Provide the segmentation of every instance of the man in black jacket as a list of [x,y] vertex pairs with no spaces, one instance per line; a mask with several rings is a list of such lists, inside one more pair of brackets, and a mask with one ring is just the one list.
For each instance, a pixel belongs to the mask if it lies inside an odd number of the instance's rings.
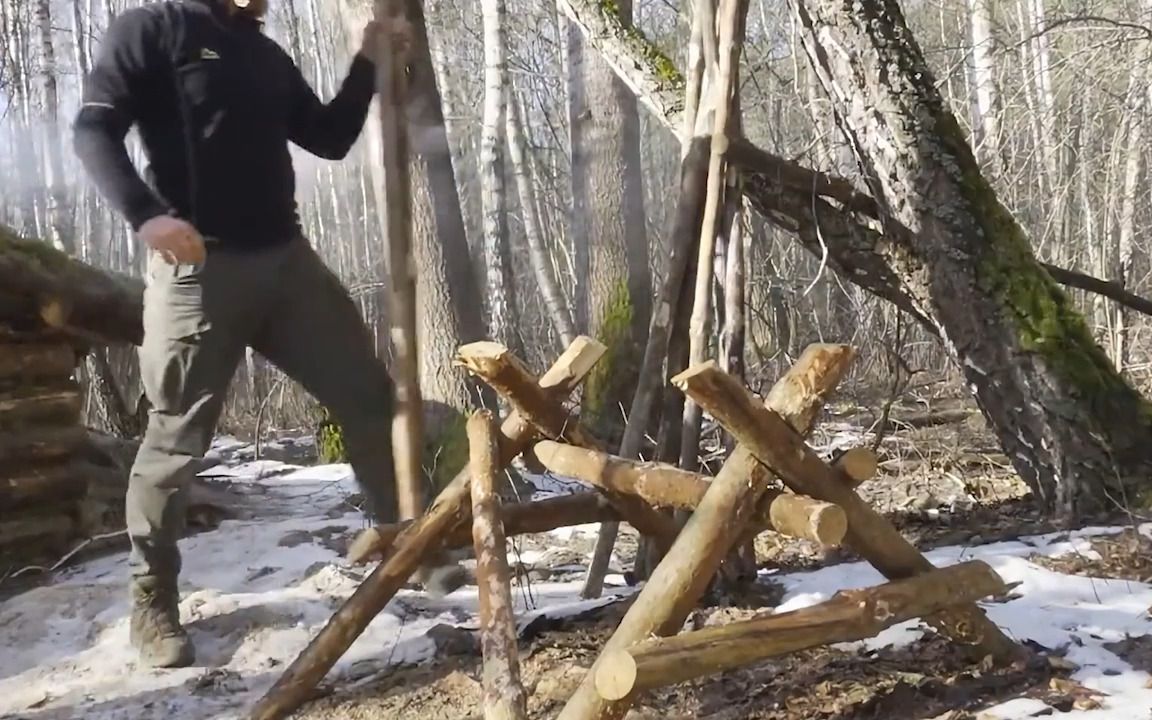
[[[101,193],[127,220],[150,251],[140,363],[143,384],[153,409],[130,479],[126,508],[131,554],[133,610],[130,636],[145,665],[181,668],[194,662],[194,648],[179,621],[177,578],[182,564],[176,542],[183,533],[186,489],[213,436],[230,380],[249,345],[277,365],[331,410],[342,427],[351,462],[374,521],[393,522],[396,503],[391,447],[392,383],[352,299],[302,235],[295,198],[295,178],[288,142],[324,159],[342,160],[361,133],[375,88],[374,53],[383,27],[370,22],[338,94],[327,105],[319,100],[285,51],[261,32],[266,0],[177,0],[150,4],[123,12],[110,25],[89,78],[74,128],[74,148]],[[465,576],[458,566],[438,565],[421,571],[426,588],[442,594],[460,586]],[[148,183],[138,175],[125,148],[125,135],[135,124],[149,161]],[[387,29],[406,43],[406,27],[399,23]]]

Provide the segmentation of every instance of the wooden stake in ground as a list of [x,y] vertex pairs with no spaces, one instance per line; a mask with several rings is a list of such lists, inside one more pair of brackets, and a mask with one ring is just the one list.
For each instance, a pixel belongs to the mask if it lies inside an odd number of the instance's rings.
[[[461,518],[470,506],[470,473],[465,467],[440,494],[424,515],[408,526],[396,540],[393,555],[376,567],[313,640],[258,702],[248,717],[252,720],[280,720],[298,708],[307,700],[318,683],[414,572],[427,555],[441,545],[445,536],[461,523]],[[605,346],[582,335],[537,383],[557,405],[584,379],[605,352]],[[512,413],[502,424],[500,438],[500,468],[504,467],[527,447],[534,433],[529,423],[517,413]]]
[[[789,422],[771,409],[759,405],[742,383],[720,370],[713,361],[689,369],[672,381],[686,393],[691,396],[761,462],[770,467],[787,486],[796,492],[839,505],[848,517],[847,543],[889,579],[902,579],[933,571],[934,567],[894,526],[859,497],[841,472],[825,464],[789,426]],[[926,618],[929,623],[957,643],[974,648],[980,657],[990,655],[999,662],[1018,658],[1020,649],[973,604],[954,607]]]
[[483,655],[484,720],[526,720],[526,696],[520,678],[517,639],[510,586],[505,535],[501,515],[501,504],[497,489],[497,477],[501,471],[495,422],[490,412],[485,410],[473,414],[467,425],[470,453],[473,542],[476,554],[480,620],[480,636]]
[[[767,475],[757,473],[755,459],[746,448],[738,446],[709,488],[702,502],[690,518],[671,549],[657,567],[604,648],[604,653],[629,647],[654,635],[668,635],[678,631],[745,525],[758,499],[767,490]],[[844,375],[854,354],[852,348],[842,345],[814,345],[808,347],[798,361],[772,389],[768,401],[792,422],[793,434],[807,433],[826,397]],[[596,669],[595,664],[561,712],[558,720],[615,720],[623,717],[630,705],[625,701],[609,702],[598,695],[594,681]]]
[[909,620],[938,612],[957,603],[971,603],[988,596],[1001,594],[1007,589],[998,574],[983,561],[970,561],[908,579],[865,589],[841,591],[829,601],[803,609],[654,640],[606,653],[597,664],[596,687],[602,698],[620,700],[643,691],[716,674],[800,650],[875,637],[881,630]]
[[[389,312],[396,402],[392,431],[394,461],[400,518],[414,518],[423,510],[424,498],[422,476],[422,402],[419,380],[417,332],[416,268],[412,252],[411,229],[411,205],[407,130],[404,109],[406,102],[406,48],[396,47],[392,36],[377,43],[376,74],[382,146],[383,206],[385,238],[389,262]],[[375,16],[378,21],[398,22],[403,16],[400,2],[393,0],[375,0]]]

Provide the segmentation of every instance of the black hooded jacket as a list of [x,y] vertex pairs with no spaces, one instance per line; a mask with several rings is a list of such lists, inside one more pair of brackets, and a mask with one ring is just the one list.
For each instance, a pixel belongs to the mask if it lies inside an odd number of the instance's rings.
[[[170,0],[127,10],[111,22],[83,91],[83,103],[74,124],[74,150],[102,194],[136,229],[153,217],[167,213],[191,222],[205,236],[228,248],[257,248],[288,241],[300,234],[294,171],[288,147],[289,141],[323,159],[343,159],[362,131],[374,90],[374,65],[358,53],[337,95],[327,104],[320,101],[288,54],[262,32],[259,22],[229,15],[213,0]],[[126,134],[135,124],[149,162],[146,183],[134,168],[125,146]]]

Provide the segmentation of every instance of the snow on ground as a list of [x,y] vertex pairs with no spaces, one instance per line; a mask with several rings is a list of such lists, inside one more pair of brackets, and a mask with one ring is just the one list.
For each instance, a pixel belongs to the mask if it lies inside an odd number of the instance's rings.
[[[224,439],[213,450],[224,463],[202,474],[268,497],[268,507],[282,509],[258,521],[227,521],[214,531],[184,539],[181,613],[198,647],[196,667],[162,672],[137,667],[128,642],[125,555],[97,559],[62,573],[56,581],[4,601],[0,611],[0,718],[119,720],[237,718],[272,683],[357,586],[365,571],[347,567],[325,540],[364,527],[362,517],[343,500],[356,489],[348,465],[303,467],[253,460],[242,444]],[[973,548],[942,548],[928,554],[939,566],[977,558],[987,561],[1009,582],[1019,582],[1017,600],[986,605],[990,618],[1019,640],[1032,640],[1050,648],[1068,647],[1068,659],[1080,666],[1073,679],[1107,694],[1099,711],[1072,711],[1062,717],[1122,720],[1147,716],[1152,704],[1148,673],[1135,671],[1103,645],[1149,632],[1152,585],[1062,575],[1027,561],[1034,552],[1054,557],[1074,550],[1089,553],[1087,536],[1115,532],[1120,528],[1090,528],[1067,537],[1043,536]],[[403,590],[352,647],[328,679],[343,684],[369,679],[392,665],[421,662],[436,652],[429,631],[440,624],[475,629],[477,608],[476,588],[467,587],[441,601]],[[780,612],[824,601],[839,589],[882,583],[882,577],[868,565],[857,563],[776,577],[788,588]],[[605,601],[579,601],[577,582],[533,582],[531,596],[516,591],[521,625],[541,614],[560,616],[580,612]],[[1037,700],[1015,699],[987,711],[999,720],[1020,720],[1052,712]],[[917,621],[895,627],[864,644],[869,647],[910,641],[918,635]],[[552,538],[559,548],[576,535],[595,532],[594,525],[553,532]],[[541,494],[563,492],[568,483],[552,483]],[[542,554],[524,554],[521,562],[537,560]]]

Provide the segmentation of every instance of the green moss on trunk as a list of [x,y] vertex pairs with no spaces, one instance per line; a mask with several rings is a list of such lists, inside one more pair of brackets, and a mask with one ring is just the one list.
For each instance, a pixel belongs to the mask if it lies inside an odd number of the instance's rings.
[[634,385],[637,361],[635,344],[632,332],[633,306],[626,281],[617,284],[610,294],[608,303],[603,307],[599,317],[593,319],[592,335],[607,348],[606,353],[589,374],[582,399],[582,414],[585,422],[596,431],[610,436],[621,421],[619,403],[630,399],[630,393],[624,392]]
[[348,462],[348,458],[341,427],[331,416],[327,408],[320,408],[319,413],[320,417],[316,425],[315,434],[318,458],[322,464],[335,464]]
[[469,460],[469,447],[466,429],[466,418],[464,414],[457,412],[441,423],[433,432],[425,434],[423,453],[423,466],[432,490],[431,496],[435,496],[454,479],[457,474],[466,466]]

